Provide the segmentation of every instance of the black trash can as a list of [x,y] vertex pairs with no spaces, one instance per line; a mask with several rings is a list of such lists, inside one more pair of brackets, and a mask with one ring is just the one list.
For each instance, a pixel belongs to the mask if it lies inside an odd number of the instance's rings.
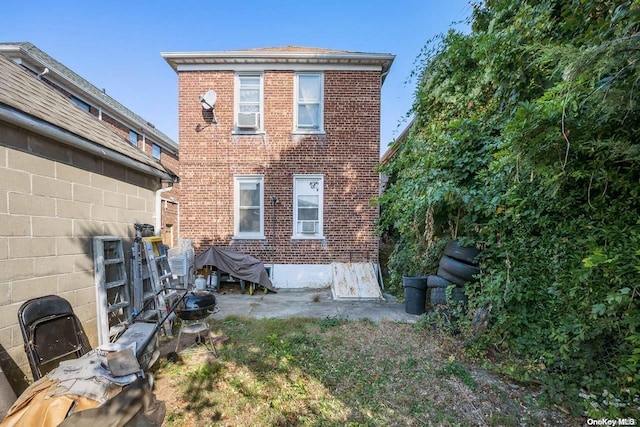
[[403,276],[403,282],[405,301],[405,311],[410,314],[420,315],[425,312],[427,285],[427,275],[423,276]]

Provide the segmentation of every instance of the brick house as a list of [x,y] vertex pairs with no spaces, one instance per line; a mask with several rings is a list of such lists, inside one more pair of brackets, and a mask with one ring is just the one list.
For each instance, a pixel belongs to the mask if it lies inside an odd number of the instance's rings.
[[290,47],[235,51],[162,53],[165,59],[178,74],[181,199],[181,235],[192,240],[197,251],[210,245],[223,246],[255,256],[270,267],[273,284],[279,288],[328,286],[332,279],[332,263],[378,263],[378,238],[376,234],[377,208],[371,200],[378,195],[379,181],[375,166],[379,160],[381,87],[394,59],[393,55],[288,46]]
[[[0,55],[10,59],[35,75],[39,75],[41,80],[69,99],[80,108],[100,120],[129,141],[131,145],[143,151],[159,161],[170,170],[178,171],[178,144],[159,130],[151,123],[133,112],[108,95],[106,90],[98,88],[58,61],[29,42],[19,42],[17,43],[0,43]],[[179,210],[179,184],[177,183],[160,194],[157,201],[157,211],[162,213],[150,223],[155,226],[157,232],[162,235],[165,243],[170,246],[176,246],[179,238],[178,214]]]
[[69,301],[80,319],[92,345],[97,345],[96,296],[93,255],[91,247],[92,237],[98,235],[115,235],[131,241],[134,236],[133,223],[152,223],[157,215],[156,208],[159,191],[169,183],[177,181],[177,177],[157,160],[132,145],[120,134],[76,105],[73,101],[24,67],[0,55],[0,223],[3,227],[0,231],[0,366],[18,394],[25,388],[29,370],[17,317],[18,308],[25,300],[50,294],[60,295]]

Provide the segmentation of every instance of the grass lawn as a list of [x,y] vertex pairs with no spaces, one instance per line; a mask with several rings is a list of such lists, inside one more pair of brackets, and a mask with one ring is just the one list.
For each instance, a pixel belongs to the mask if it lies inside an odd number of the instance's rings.
[[[156,397],[166,403],[165,426],[459,426],[501,426],[578,425],[578,421],[553,408],[544,408],[537,403],[535,391],[516,385],[504,383],[485,371],[462,359],[459,343],[445,335],[410,324],[385,322],[349,321],[333,318],[313,319],[261,320],[232,317],[214,323],[213,332],[228,339],[218,347],[219,358],[214,358],[201,347],[192,347],[180,352],[181,360],[174,363],[163,358],[154,367]],[[175,343],[167,343],[164,347],[174,349]]]

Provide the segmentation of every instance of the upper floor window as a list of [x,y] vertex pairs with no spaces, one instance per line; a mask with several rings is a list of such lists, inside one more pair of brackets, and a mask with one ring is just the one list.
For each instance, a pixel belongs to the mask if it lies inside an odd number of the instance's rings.
[[323,235],[323,177],[320,175],[315,176],[311,175],[294,175],[294,210],[293,214],[294,230],[294,238],[321,238]]
[[319,73],[297,73],[295,76],[295,90],[294,131],[305,132],[323,132],[323,74]]
[[129,140],[132,145],[136,147],[138,146],[138,133],[132,130],[129,130]]
[[152,145],[152,156],[156,159],[160,160],[161,156],[161,147],[158,145],[154,143]]
[[87,112],[90,112],[90,105],[87,103],[74,96],[71,96],[71,100],[79,107],[83,110]]
[[234,197],[235,201],[234,206],[234,233],[236,238],[260,239],[264,238],[264,194],[263,177],[259,175],[234,176]]
[[252,73],[244,74],[236,74],[236,130],[240,132],[255,132],[262,129],[263,97],[263,75],[260,73]]

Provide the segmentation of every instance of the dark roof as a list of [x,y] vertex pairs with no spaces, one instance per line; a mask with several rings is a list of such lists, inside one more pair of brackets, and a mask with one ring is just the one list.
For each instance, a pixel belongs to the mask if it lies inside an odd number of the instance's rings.
[[133,130],[143,129],[146,135],[167,147],[173,149],[176,153],[178,150],[178,144],[148,121],[133,112],[121,104],[101,90],[43,51],[38,48],[30,42],[0,42],[0,54],[4,52],[12,53],[15,55],[24,57],[25,55],[42,66],[49,68],[50,72],[54,73],[82,92],[86,95],[93,98],[128,120],[133,124],[137,125],[138,129]]
[[[285,46],[267,47],[259,48],[255,48],[240,50],[247,52],[268,52],[291,53],[335,53],[340,54],[355,53],[359,53],[354,51],[339,50],[327,48],[308,47],[304,46],[290,45]],[[228,52],[238,52],[238,50],[225,51]]]
[[141,163],[165,174],[172,175],[160,162],[133,146],[123,137],[104,123],[76,106],[71,100],[55,90],[25,69],[0,55],[0,106],[4,105],[62,129],[89,142],[93,143],[125,156],[137,162]]
[[415,122],[415,118],[412,118],[408,125],[404,129],[399,136],[395,139],[381,158],[380,163],[383,166],[389,162],[396,154],[412,129]]

